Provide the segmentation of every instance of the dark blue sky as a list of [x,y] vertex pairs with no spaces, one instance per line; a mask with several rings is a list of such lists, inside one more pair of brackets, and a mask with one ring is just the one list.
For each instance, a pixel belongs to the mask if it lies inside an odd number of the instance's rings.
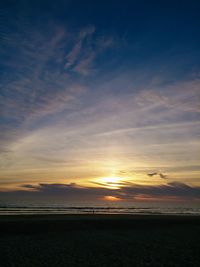
[[127,64],[133,68],[147,66],[155,71],[161,68],[165,69],[170,68],[171,74],[176,79],[197,71],[198,73],[200,59],[199,46],[199,29],[200,23],[199,19],[200,5],[198,1],[111,1],[19,1],[6,1],[1,10],[3,47],[8,52],[3,54],[6,58],[10,57],[17,52],[15,47],[6,48],[4,37],[6,38],[12,33],[23,35],[31,34],[31,31],[44,31],[46,35],[51,34],[52,27],[62,27],[73,32],[77,32],[82,28],[91,25],[95,26],[95,36],[108,35],[117,38],[120,43],[115,49],[106,53],[98,62],[105,68],[110,60],[117,68],[116,64]]

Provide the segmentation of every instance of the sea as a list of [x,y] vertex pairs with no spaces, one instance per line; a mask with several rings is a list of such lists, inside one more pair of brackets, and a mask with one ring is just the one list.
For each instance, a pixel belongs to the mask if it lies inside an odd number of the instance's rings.
[[40,205],[0,205],[0,215],[40,215],[45,214],[43,215],[52,214],[90,214],[119,214],[148,215],[195,215],[200,216],[200,207],[197,206],[193,207],[173,207],[175,206],[169,207],[157,207],[153,206],[145,207],[141,207],[131,205],[119,206],[118,205],[114,206],[81,206],[53,205],[47,206],[49,205],[38,206]]

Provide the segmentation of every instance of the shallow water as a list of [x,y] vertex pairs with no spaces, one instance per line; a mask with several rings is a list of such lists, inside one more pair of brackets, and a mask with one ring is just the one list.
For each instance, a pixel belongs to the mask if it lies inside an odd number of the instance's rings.
[[171,214],[176,215],[200,215],[200,207],[150,207],[118,206],[111,206],[113,207],[105,206],[33,206],[35,205],[27,206],[2,205],[0,208],[0,215],[26,215],[30,214],[34,215],[41,214],[143,214],[147,215],[160,214],[167,215]]

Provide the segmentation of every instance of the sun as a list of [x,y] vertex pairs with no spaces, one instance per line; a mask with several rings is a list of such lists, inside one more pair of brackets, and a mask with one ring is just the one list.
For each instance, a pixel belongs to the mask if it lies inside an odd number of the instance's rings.
[[109,177],[103,177],[98,179],[98,181],[99,183],[107,188],[114,189],[119,189],[121,185],[122,181],[122,178],[120,177],[113,176]]

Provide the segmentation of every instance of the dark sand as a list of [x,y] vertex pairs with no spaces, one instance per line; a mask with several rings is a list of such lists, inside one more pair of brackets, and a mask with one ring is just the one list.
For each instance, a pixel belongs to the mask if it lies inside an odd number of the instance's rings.
[[29,215],[25,216],[0,216],[0,266],[25,266],[29,267],[34,266],[64,266],[68,267],[85,266],[96,266],[123,267],[146,266],[159,267],[166,266],[195,267],[200,266],[200,217],[196,216],[175,216],[115,215]]

